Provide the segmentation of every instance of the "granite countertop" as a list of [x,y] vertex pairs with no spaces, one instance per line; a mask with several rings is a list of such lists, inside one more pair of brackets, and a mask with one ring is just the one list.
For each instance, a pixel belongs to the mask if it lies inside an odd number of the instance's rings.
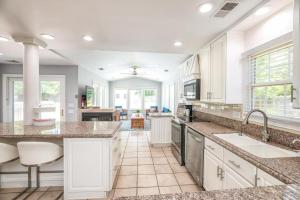
[[0,123],[0,139],[3,138],[110,138],[114,136],[114,135],[121,126],[122,122],[118,122],[110,121],[112,122],[104,121],[80,121],[78,122],[59,122],[52,126],[48,126],[40,127],[29,125],[25,125],[21,122],[11,123]]
[[[210,139],[220,145],[239,156],[266,172],[287,184],[300,183],[300,157],[276,158],[263,158],[255,156],[245,151],[240,148],[233,145],[213,135],[214,134],[218,134],[222,133],[226,134],[235,132],[239,132],[239,131],[227,128],[223,126],[218,125],[214,123],[206,122],[192,122],[187,124],[187,126],[202,134],[206,137]],[[282,148],[286,148],[288,147],[280,146],[273,143],[269,143]],[[252,137],[254,136],[246,135]]]
[[172,117],[175,116],[171,113],[149,113],[149,117]]
[[294,185],[280,185],[282,186],[259,187],[240,189],[225,190],[213,191],[194,192],[178,194],[154,195],[145,196],[131,197],[127,197],[115,198],[115,200],[134,200],[138,199],[141,200],[189,200],[193,199],[198,200],[253,200],[268,200],[295,199],[299,199],[298,186]]

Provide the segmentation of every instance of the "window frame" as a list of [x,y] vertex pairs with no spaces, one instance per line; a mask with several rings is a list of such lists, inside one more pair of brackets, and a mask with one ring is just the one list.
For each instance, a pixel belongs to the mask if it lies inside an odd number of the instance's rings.
[[[278,45],[279,44],[272,46],[274,47],[267,49],[262,50],[264,51],[255,52],[248,56],[249,74],[248,72],[249,78],[248,83],[249,87],[248,96],[248,105],[250,109],[255,109],[254,106],[254,89],[258,87],[263,87],[281,85],[292,85],[293,83],[293,76],[289,77],[289,80],[277,81],[271,81],[260,83],[255,83],[254,78],[255,80],[255,71],[253,70],[253,66],[251,63],[253,59],[253,57],[256,57],[265,55],[269,55],[274,52],[279,51],[286,48],[290,48],[294,46],[291,40],[286,42]],[[291,117],[287,116],[281,116],[269,114],[267,113],[270,119],[277,122],[284,122],[289,121],[293,122],[298,123],[300,122],[300,119],[298,118]],[[261,118],[262,117],[258,114],[254,114],[256,119],[257,118]],[[293,67],[293,66],[289,68],[289,72],[290,74]],[[290,58],[289,61],[289,65],[293,65],[294,64],[290,62]],[[270,69],[269,72],[268,76],[270,76]],[[283,112],[286,112],[286,108],[285,111]]]

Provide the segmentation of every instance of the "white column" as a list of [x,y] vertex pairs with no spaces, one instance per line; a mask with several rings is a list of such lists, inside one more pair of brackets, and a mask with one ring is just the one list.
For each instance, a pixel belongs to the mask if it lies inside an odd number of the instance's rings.
[[33,111],[33,107],[37,107],[39,104],[39,49],[38,45],[31,43],[24,43],[23,67],[23,71],[24,103],[24,124],[27,125],[32,125],[32,120],[34,116]]

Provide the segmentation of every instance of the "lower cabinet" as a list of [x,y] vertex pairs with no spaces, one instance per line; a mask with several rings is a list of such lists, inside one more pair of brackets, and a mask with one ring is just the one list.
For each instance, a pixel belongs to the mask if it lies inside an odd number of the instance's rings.
[[207,191],[214,190],[218,190],[222,189],[221,169],[222,165],[222,161],[221,161],[216,157],[210,153],[206,150],[204,152],[204,169],[203,186]]
[[203,186],[207,191],[216,190],[227,189],[242,188],[253,187],[253,185],[251,184],[245,179],[229,167],[215,156],[206,150],[204,152],[204,181]]
[[274,177],[259,169],[257,169],[256,182],[258,187],[259,186],[266,186],[279,185],[283,185],[284,183],[275,178]]
[[241,176],[226,165],[224,164],[222,169],[223,169],[224,176],[223,185],[223,189],[227,189],[244,188],[253,187],[253,185],[251,184],[245,179]]
[[262,186],[282,185],[284,183],[258,168],[242,158],[231,152],[214,142],[206,138],[205,139],[204,162],[204,166],[203,187],[208,191],[214,190],[229,189],[235,189]]

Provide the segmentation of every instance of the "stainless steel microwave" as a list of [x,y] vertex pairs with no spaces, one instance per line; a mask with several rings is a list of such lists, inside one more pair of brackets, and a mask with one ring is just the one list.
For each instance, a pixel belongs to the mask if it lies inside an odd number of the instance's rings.
[[191,80],[184,83],[184,97],[188,100],[200,100],[200,79],[193,79],[195,80]]

